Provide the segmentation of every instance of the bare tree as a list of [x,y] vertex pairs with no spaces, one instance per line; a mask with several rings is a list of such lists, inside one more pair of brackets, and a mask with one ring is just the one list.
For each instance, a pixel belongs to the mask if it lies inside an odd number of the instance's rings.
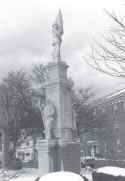
[[92,111],[90,104],[89,106],[89,102],[95,95],[91,87],[88,87],[83,89],[83,88],[76,90],[71,91],[73,92],[72,100],[73,98],[73,108],[75,111],[77,125],[78,131],[79,134],[83,127],[85,132],[91,129],[95,126],[93,120],[93,109]]
[[42,83],[44,83],[47,78],[48,80],[48,72],[46,66],[42,64],[37,64],[39,65],[35,65],[32,70],[32,75],[31,76],[33,81],[36,82],[36,83],[41,85],[42,87]]
[[116,24],[115,28],[110,32],[109,36],[103,36],[103,42],[105,43],[100,43],[97,41],[95,41],[95,48],[92,48],[91,54],[86,57],[86,58],[84,57],[87,64],[88,64],[93,68],[101,72],[109,75],[112,76],[125,78],[125,23],[123,18],[116,16],[117,15],[113,13],[109,13],[109,12],[105,10],[106,13]]

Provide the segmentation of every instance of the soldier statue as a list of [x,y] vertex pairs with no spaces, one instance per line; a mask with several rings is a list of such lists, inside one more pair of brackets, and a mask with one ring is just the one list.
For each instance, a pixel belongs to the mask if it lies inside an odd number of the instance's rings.
[[52,57],[54,61],[59,61],[60,59],[60,49],[62,40],[61,36],[63,35],[63,23],[62,14],[60,10],[59,11],[59,12],[57,16],[56,20],[52,26],[52,37],[53,35],[52,44],[53,48]]

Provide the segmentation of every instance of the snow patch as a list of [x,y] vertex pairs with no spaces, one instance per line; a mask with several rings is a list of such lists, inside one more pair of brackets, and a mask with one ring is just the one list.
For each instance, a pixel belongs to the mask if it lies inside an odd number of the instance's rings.
[[39,176],[22,176],[20,177],[15,178],[8,180],[11,181],[37,181],[38,177]]
[[47,174],[41,177],[39,181],[83,181],[83,178],[79,175],[72,172],[67,172],[64,171],[60,172],[55,172]]
[[96,172],[98,173],[102,173],[115,176],[125,176],[125,168],[115,167],[107,166],[109,167],[102,167],[97,169]]

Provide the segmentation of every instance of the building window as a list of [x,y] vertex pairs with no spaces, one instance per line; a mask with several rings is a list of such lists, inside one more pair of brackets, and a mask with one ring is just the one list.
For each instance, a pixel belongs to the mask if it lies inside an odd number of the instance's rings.
[[102,111],[102,113],[105,113],[105,108],[103,106]]
[[95,153],[95,154],[99,154],[100,153],[100,149],[99,145],[94,145]]
[[100,149],[99,145],[92,145],[91,150],[91,157],[93,158],[97,157],[95,156],[100,154]]
[[113,113],[116,113],[118,108],[118,107],[117,103],[114,103],[113,108]]
[[125,102],[123,102],[123,107],[125,111]]
[[122,100],[120,104],[121,104],[121,110],[123,113],[124,109],[124,102]]
[[115,121],[114,126],[116,132],[119,132],[120,126],[119,128],[119,124]]
[[118,139],[116,140],[117,152],[121,152],[121,144],[120,139]]
[[21,160],[24,160],[24,152],[19,152],[18,154],[18,158]]
[[24,155],[29,156],[30,156],[30,153],[27,153]]
[[105,151],[107,154],[108,150],[108,144],[106,143],[104,144],[105,148]]
[[93,111],[93,116],[96,116],[97,112],[97,111],[96,107]]
[[116,113],[122,113],[124,111],[125,107],[125,105],[123,101],[119,100],[118,101],[114,103],[114,105],[113,112]]
[[28,147],[30,145],[28,141],[26,144]]
[[2,151],[2,133],[0,131],[0,151]]

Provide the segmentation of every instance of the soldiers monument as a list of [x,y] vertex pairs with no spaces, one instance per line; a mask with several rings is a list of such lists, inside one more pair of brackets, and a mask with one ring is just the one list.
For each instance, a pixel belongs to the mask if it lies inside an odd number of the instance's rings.
[[63,170],[66,171],[72,171],[80,174],[80,144],[78,138],[76,138],[76,126],[75,121],[73,118],[72,102],[71,93],[71,87],[72,89],[71,83],[67,77],[67,70],[68,66],[61,58],[61,47],[63,31],[63,19],[60,9],[55,21],[52,26],[52,59],[46,67],[48,74],[47,78],[45,82],[42,86],[44,88],[45,96],[45,105],[42,114],[44,124],[45,132],[45,139],[39,138],[37,139],[36,148],[38,152],[38,165],[39,175],[43,175],[50,172]]

